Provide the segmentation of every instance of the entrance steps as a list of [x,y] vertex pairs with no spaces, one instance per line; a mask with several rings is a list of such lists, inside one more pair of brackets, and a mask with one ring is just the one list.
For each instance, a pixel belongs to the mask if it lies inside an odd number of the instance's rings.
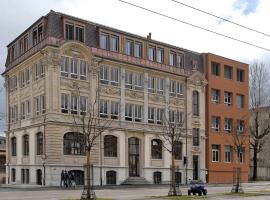
[[128,177],[126,180],[121,183],[121,185],[146,185],[151,184],[143,177]]

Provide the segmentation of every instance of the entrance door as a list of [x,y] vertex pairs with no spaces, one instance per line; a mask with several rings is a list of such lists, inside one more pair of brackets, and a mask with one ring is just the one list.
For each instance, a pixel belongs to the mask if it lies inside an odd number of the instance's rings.
[[129,138],[128,141],[129,159],[129,176],[133,177],[138,176],[139,176],[139,139],[137,138],[131,137],[133,138]]
[[42,171],[43,170],[39,169],[36,171],[36,184],[38,185],[42,185]]
[[199,169],[199,157],[197,155],[193,155],[193,180],[198,180],[199,176],[198,174],[199,172],[198,173]]

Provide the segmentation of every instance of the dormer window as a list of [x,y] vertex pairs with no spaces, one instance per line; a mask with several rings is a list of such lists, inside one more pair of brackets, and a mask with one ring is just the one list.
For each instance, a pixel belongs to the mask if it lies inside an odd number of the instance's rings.
[[39,24],[38,27],[37,31],[38,29],[38,42],[41,42],[43,38],[43,25],[41,24]]
[[73,22],[67,22],[65,25],[65,39],[68,40],[76,40],[80,42],[84,42],[84,26],[72,23]]
[[37,28],[35,28],[32,33],[32,34],[33,39],[32,37],[33,41],[32,39],[33,45],[36,45],[38,41],[38,32]]

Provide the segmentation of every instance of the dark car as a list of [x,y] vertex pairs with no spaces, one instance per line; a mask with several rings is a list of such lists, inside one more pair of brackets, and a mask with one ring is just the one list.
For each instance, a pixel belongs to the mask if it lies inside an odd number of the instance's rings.
[[201,181],[191,181],[190,184],[190,189],[188,191],[188,195],[194,194],[193,195],[199,194],[197,195],[201,196],[203,193],[203,195],[207,195],[207,189],[206,191],[205,186],[203,182]]

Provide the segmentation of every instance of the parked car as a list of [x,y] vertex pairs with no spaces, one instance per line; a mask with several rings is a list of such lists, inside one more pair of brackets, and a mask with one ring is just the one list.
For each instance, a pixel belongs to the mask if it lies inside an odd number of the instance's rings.
[[197,195],[201,196],[203,193],[203,195],[207,195],[207,189],[205,189],[205,186],[203,182],[201,181],[196,181],[194,180],[190,182],[190,189],[188,191],[188,195],[194,194],[193,195],[199,194]]

